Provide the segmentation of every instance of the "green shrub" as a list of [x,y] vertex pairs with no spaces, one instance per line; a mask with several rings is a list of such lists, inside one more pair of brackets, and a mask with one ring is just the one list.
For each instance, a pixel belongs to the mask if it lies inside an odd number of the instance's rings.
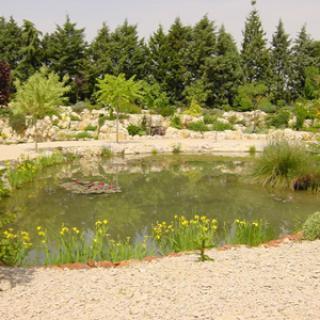
[[11,113],[9,117],[9,123],[10,125],[13,129],[15,131],[19,134],[23,134],[26,130],[27,129],[26,118],[24,114],[20,113]]
[[181,129],[182,127],[182,125],[180,117],[178,115],[174,115],[171,120],[170,126],[177,129]]
[[305,239],[313,241],[313,240],[320,239],[320,212],[317,212],[308,217],[303,226],[303,234]]
[[97,126],[96,126],[89,124],[85,129],[85,131],[96,131],[97,130]]
[[212,125],[212,129],[215,131],[218,131],[233,130],[233,126],[231,124],[222,122],[221,121],[217,121]]
[[177,144],[173,146],[172,153],[175,154],[180,154],[181,152],[181,145],[179,144]]
[[201,132],[209,131],[209,129],[206,124],[203,121],[199,120],[201,121],[192,122],[187,125],[187,129],[194,131]]
[[133,136],[137,135],[141,136],[146,134],[146,133],[143,129],[142,127],[131,124],[127,127],[127,128],[129,135]]
[[249,149],[249,151],[248,151],[251,156],[255,156],[256,152],[256,147],[254,146],[250,146]]
[[290,113],[289,111],[284,109],[280,109],[279,111],[269,117],[268,124],[276,128],[284,128],[288,127],[288,123],[290,118]]
[[77,140],[86,139],[91,139],[93,138],[92,134],[88,131],[82,131],[84,132],[80,132],[75,135],[75,137]]
[[108,159],[112,157],[113,153],[112,155],[112,150],[106,147],[103,147],[101,151],[101,157]]
[[217,122],[217,115],[205,114],[203,118],[204,123],[207,124],[213,124]]
[[190,106],[187,110],[184,111],[185,114],[193,116],[200,116],[202,113],[202,109],[199,103],[194,99],[192,99]]
[[304,105],[303,105],[300,103],[299,102],[295,108],[295,110],[296,120],[295,129],[299,130],[303,128],[304,122],[307,118],[308,114],[308,112]]

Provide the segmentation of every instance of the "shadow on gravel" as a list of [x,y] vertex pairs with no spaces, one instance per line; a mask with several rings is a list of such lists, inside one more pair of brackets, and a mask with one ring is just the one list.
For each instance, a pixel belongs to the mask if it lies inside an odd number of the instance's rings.
[[0,291],[4,291],[12,288],[19,284],[24,284],[30,282],[33,276],[34,271],[33,269],[21,268],[17,268],[1,267],[0,265]]

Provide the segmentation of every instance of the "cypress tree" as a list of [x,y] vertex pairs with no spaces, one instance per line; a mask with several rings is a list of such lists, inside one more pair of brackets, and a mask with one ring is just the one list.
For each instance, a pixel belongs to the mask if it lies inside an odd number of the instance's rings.
[[47,62],[49,68],[57,73],[61,78],[64,76],[68,76],[70,80],[69,81],[72,88],[70,97],[73,102],[78,100],[78,98],[82,96],[82,91],[84,84],[84,64],[85,52],[87,44],[84,39],[84,28],[80,29],[76,28],[76,23],[72,23],[68,15],[62,27],[58,25],[54,33],[46,36],[44,40],[44,45],[47,53],[45,53]]
[[26,80],[41,66],[42,62],[42,58],[43,52],[41,46],[41,42],[40,38],[41,32],[37,30],[32,22],[24,20],[23,25],[21,31],[21,47],[18,53],[19,57],[20,57],[20,61],[15,71],[15,75],[21,80]]
[[139,39],[136,25],[130,25],[126,19],[125,22],[114,31],[111,35],[110,45],[111,47],[110,51],[110,55],[112,66],[112,73],[115,75],[119,75],[122,73],[126,75],[126,78],[130,78],[135,75],[139,79],[143,79],[147,72],[146,49],[144,41]]
[[290,44],[289,35],[285,31],[282,21],[280,20],[275,33],[272,38],[271,61],[272,78],[271,81],[271,91],[273,102],[277,103],[275,102],[282,100],[288,102],[291,100],[291,96],[290,91],[291,91],[292,75],[292,62],[290,50]]
[[256,1],[252,1],[253,10],[251,12],[245,23],[244,38],[242,45],[241,57],[242,59],[242,65],[246,82],[260,82],[262,81],[267,82],[270,73],[269,66],[269,55],[267,47],[267,42],[258,11],[255,7]]
[[207,102],[209,106],[221,107],[223,105],[232,105],[235,96],[237,92],[237,89],[241,82],[243,75],[242,73],[240,56],[234,40],[230,34],[226,32],[224,26],[222,26],[219,31],[217,40],[216,51],[216,56],[207,58],[204,69],[204,81],[206,84],[209,91],[208,101]]

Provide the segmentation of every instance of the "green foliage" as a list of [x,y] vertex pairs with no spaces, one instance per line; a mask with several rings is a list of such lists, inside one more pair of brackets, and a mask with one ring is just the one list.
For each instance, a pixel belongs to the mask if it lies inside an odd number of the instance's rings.
[[193,99],[191,102],[190,107],[186,110],[184,112],[185,114],[193,116],[200,116],[202,113],[202,109],[200,104],[198,104],[197,100]]
[[248,151],[250,155],[251,156],[255,156],[256,154],[256,147],[254,146],[250,146],[249,149],[249,151]]
[[23,262],[29,251],[32,245],[30,238],[29,233],[23,231],[19,232],[15,232],[12,228],[8,228],[10,229],[5,230],[0,233],[0,261],[6,265],[13,266],[20,266]]
[[97,130],[97,126],[96,126],[89,124],[85,129],[85,131],[96,131]]
[[141,136],[146,134],[145,130],[141,126],[137,126],[132,124],[130,124],[127,128],[129,135],[133,136],[137,135]]
[[199,120],[201,121],[192,122],[187,125],[187,129],[194,131],[201,132],[209,131],[209,129],[206,124],[203,121]]
[[174,115],[171,119],[170,126],[177,129],[182,129],[182,123],[180,117],[178,115]]
[[201,80],[197,80],[185,88],[184,93],[183,93],[186,99],[191,105],[192,107],[192,104],[199,104],[199,105],[200,110],[202,105],[203,106],[206,101],[208,97],[208,91],[203,81]]
[[246,83],[259,82],[266,81],[270,76],[270,70],[269,55],[267,47],[267,42],[264,31],[262,25],[260,17],[256,8],[253,8],[245,23],[244,38],[242,45],[241,57],[242,61],[242,66],[244,73]]
[[47,115],[55,114],[58,106],[66,102],[65,94],[69,91],[69,87],[65,85],[65,80],[60,81],[57,75],[49,71],[45,68],[41,68],[40,71],[31,76],[26,82],[22,84],[18,81],[16,83],[17,92],[12,104],[13,113],[20,113],[26,115],[32,116],[33,119],[40,119]]
[[103,147],[101,151],[101,157],[107,159],[111,158],[113,154],[111,149],[104,147]]
[[305,70],[305,84],[304,93],[306,98],[309,99],[316,99],[320,98],[320,69],[316,67],[312,66],[311,67],[307,67]]
[[57,151],[48,156],[42,156],[34,160],[27,159],[14,165],[7,163],[6,169],[6,173],[9,183],[12,188],[20,188],[24,184],[28,182],[33,181],[34,179],[40,171],[47,167],[62,163],[67,160],[61,153]]
[[296,118],[295,129],[299,130],[303,128],[304,122],[306,119],[308,115],[308,111],[304,105],[305,104],[301,103],[298,102],[295,107],[294,114],[295,112]]
[[265,186],[278,187],[291,187],[295,179],[303,174],[308,170],[314,170],[314,162],[311,156],[307,151],[304,146],[296,144],[291,144],[286,141],[277,141],[268,145],[264,150],[262,154],[256,161],[253,172],[253,177]]
[[270,125],[276,128],[287,128],[290,117],[290,113],[288,110],[284,109],[280,109],[280,110],[275,113],[275,114],[270,116],[268,120],[269,125]]
[[205,243],[205,248],[212,248],[215,244],[215,236],[217,228],[217,221],[214,219],[211,220],[205,216],[195,215],[193,219],[188,220],[183,216],[177,216],[176,214],[173,221],[167,224],[166,222],[159,223],[153,226],[153,236],[157,243],[161,253],[178,252],[199,249],[203,246],[203,240]]
[[78,133],[74,136],[76,140],[80,140],[93,139],[93,136],[91,131],[83,131]]
[[231,231],[231,238],[229,239],[230,243],[237,244],[242,244],[250,246],[257,246],[270,240],[273,239],[273,234],[269,226],[263,221],[259,221],[249,222],[250,221],[236,219],[233,224],[233,227]]
[[262,100],[265,96],[267,91],[267,87],[262,83],[251,83],[249,84],[243,85],[238,88],[238,95],[236,99],[236,103],[239,105],[239,109],[242,111],[247,111],[254,110],[258,109]]
[[181,145],[179,144],[177,144],[173,146],[172,151],[173,154],[180,154],[181,152]]
[[19,134],[23,134],[26,130],[27,128],[26,117],[24,114],[20,113],[10,113],[9,118],[9,123],[12,128]]
[[320,212],[315,212],[307,218],[307,219],[303,225],[303,229],[302,227],[304,238],[308,240],[313,241],[317,239],[320,239]]

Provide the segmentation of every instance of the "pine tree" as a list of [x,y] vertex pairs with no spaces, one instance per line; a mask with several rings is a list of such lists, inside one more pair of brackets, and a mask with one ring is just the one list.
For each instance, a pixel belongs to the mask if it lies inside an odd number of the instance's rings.
[[206,59],[213,56],[215,53],[216,42],[216,38],[214,22],[209,20],[207,16],[204,16],[194,27],[192,31],[192,37],[189,54],[190,56],[190,67],[191,76],[193,81],[200,79],[203,76],[201,71]]
[[216,56],[207,58],[204,69],[204,76],[203,78],[209,92],[207,103],[210,106],[220,107],[227,104],[232,105],[235,96],[237,92],[237,89],[241,82],[243,76],[241,66],[241,59],[234,40],[230,34],[226,32],[224,26],[222,26],[219,31],[217,40],[216,51]]
[[8,104],[10,96],[11,86],[11,72],[9,64],[5,62],[1,61],[0,62],[0,107]]
[[184,26],[179,18],[177,18],[171,27],[168,33],[168,59],[166,81],[166,85],[168,89],[168,93],[172,101],[181,101],[183,98],[183,92],[185,88],[190,82],[191,74],[188,68],[190,56],[190,45],[192,37],[192,29],[188,26]]
[[0,60],[5,62],[9,64],[11,69],[12,70],[16,68],[19,62],[19,51],[21,47],[21,29],[12,17],[7,21],[2,17],[0,17]]
[[23,25],[21,31],[21,47],[18,53],[19,57],[20,57],[20,61],[15,71],[15,75],[21,80],[26,80],[41,66],[42,62],[42,55],[43,55],[41,46],[41,42],[40,38],[41,32],[37,30],[32,22],[24,20]]
[[292,80],[292,62],[290,50],[290,44],[289,35],[285,31],[282,21],[280,20],[275,33],[272,38],[271,61],[272,78],[271,81],[271,91],[273,102],[284,100],[285,102],[289,102],[291,99],[291,93],[290,95]]
[[144,41],[139,39],[136,25],[130,25],[127,20],[111,34],[110,46],[111,46],[110,52],[110,56],[112,65],[112,74],[116,75],[125,74],[126,78],[130,78],[135,75],[137,79],[143,79],[147,72],[146,49]]
[[270,71],[269,66],[269,55],[267,47],[267,43],[261,21],[257,10],[255,7],[256,1],[252,1],[253,9],[250,14],[245,23],[244,38],[242,45],[242,53],[241,51],[242,65],[246,82],[259,82],[263,81],[267,82],[269,75]]
[[82,93],[82,88],[84,84],[84,62],[86,46],[87,46],[84,37],[84,29],[76,29],[76,23],[72,23],[69,17],[67,15],[66,21],[63,26],[58,26],[54,33],[46,36],[44,40],[44,44],[46,51],[45,55],[47,61],[48,67],[59,75],[61,79],[66,75],[69,77],[72,88],[70,97],[73,102],[78,100]]
[[293,97],[296,98],[304,95],[305,79],[305,71],[307,67],[312,66],[313,61],[310,55],[310,49],[312,42],[307,32],[305,24],[300,31],[296,40],[295,41],[293,49],[293,65],[292,63],[294,73],[293,76],[293,87],[292,89],[293,93]]

